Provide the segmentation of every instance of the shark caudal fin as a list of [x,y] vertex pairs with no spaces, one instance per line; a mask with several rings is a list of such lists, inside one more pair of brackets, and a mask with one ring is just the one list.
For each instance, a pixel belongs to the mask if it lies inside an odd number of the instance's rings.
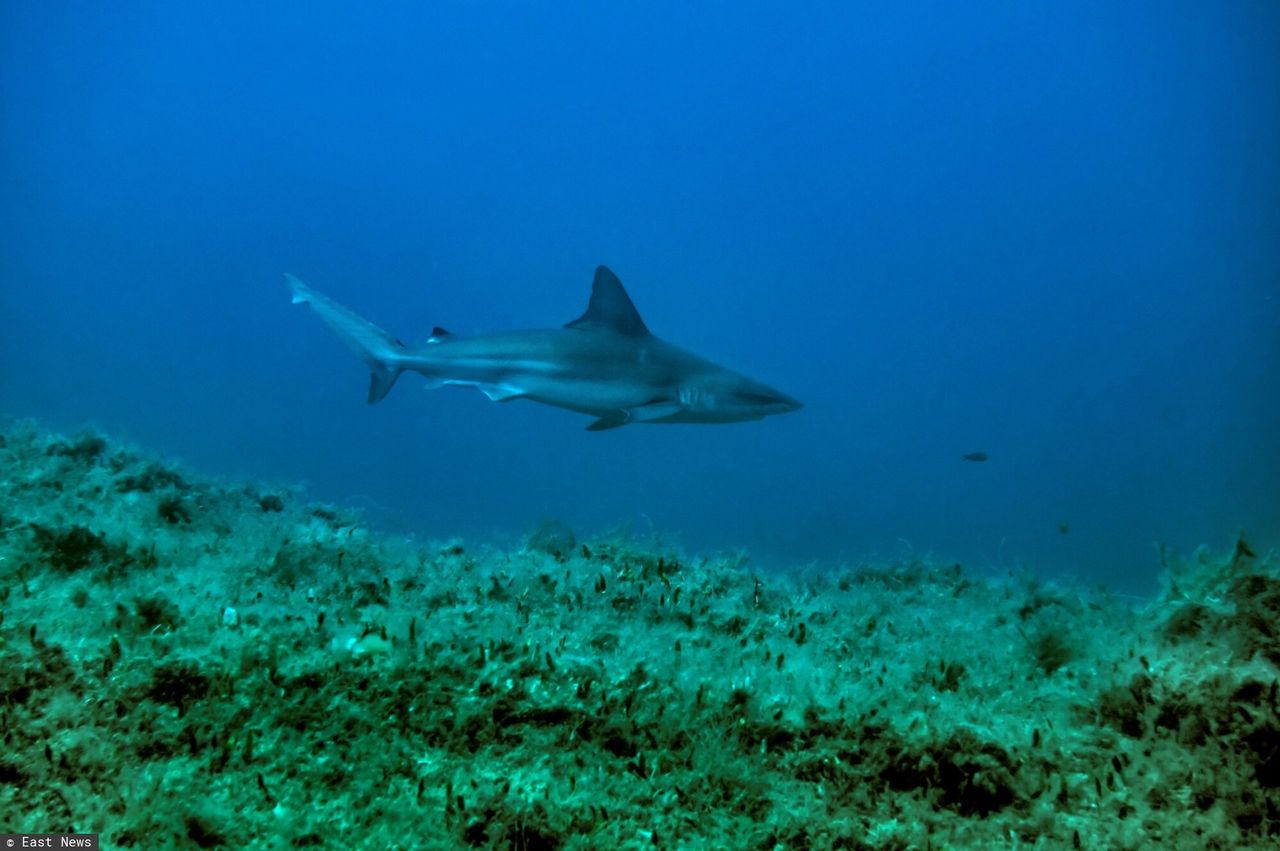
[[408,351],[403,344],[372,323],[327,297],[312,290],[295,277],[286,273],[285,277],[290,286],[293,304],[307,304],[342,340],[354,352],[368,365],[371,373],[368,401],[371,405],[381,400],[391,388],[402,370],[401,361]]

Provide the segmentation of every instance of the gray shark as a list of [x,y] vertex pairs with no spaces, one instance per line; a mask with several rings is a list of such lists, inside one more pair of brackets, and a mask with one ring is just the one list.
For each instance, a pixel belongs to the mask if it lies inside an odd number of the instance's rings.
[[657,338],[648,329],[618,278],[604,265],[596,270],[589,305],[581,317],[558,329],[516,331],[473,337],[457,337],[437,326],[425,344],[411,348],[353,312],[286,274],[295,303],[306,303],[367,364],[371,372],[368,403],[381,401],[402,371],[414,371],[426,377],[429,387],[451,385],[477,388],[490,399],[503,402],[522,398],[594,416],[588,431],[602,431],[633,423],[723,423],[753,420],[797,410],[803,405],[785,394]]

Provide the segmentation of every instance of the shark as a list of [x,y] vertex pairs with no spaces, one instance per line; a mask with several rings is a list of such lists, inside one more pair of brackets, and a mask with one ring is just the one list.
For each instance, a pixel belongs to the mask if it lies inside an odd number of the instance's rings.
[[403,372],[416,372],[425,377],[428,387],[457,386],[476,388],[494,401],[528,400],[594,417],[587,431],[605,431],[631,424],[726,423],[756,420],[801,409],[802,403],[779,391],[652,335],[616,274],[602,265],[596,270],[586,311],[561,328],[511,331],[463,338],[436,326],[424,344],[409,346],[351,310],[286,274],[294,304],[306,304],[370,368],[369,404],[382,400]]

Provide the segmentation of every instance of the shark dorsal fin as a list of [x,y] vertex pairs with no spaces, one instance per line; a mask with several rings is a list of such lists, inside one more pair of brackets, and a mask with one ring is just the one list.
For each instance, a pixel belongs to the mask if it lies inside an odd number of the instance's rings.
[[586,312],[579,318],[569,323],[564,327],[608,330],[630,336],[648,336],[650,333],[620,281],[614,273],[605,266],[599,266],[595,274],[590,301]]

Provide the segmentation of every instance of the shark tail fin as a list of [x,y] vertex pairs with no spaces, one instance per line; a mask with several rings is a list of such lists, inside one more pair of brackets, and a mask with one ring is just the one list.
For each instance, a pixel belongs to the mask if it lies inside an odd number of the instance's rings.
[[307,304],[339,337],[342,341],[366,363],[371,373],[368,399],[369,405],[378,402],[388,393],[403,368],[402,361],[408,350],[402,343],[372,323],[327,297],[312,290],[292,275],[286,274],[294,304]]

